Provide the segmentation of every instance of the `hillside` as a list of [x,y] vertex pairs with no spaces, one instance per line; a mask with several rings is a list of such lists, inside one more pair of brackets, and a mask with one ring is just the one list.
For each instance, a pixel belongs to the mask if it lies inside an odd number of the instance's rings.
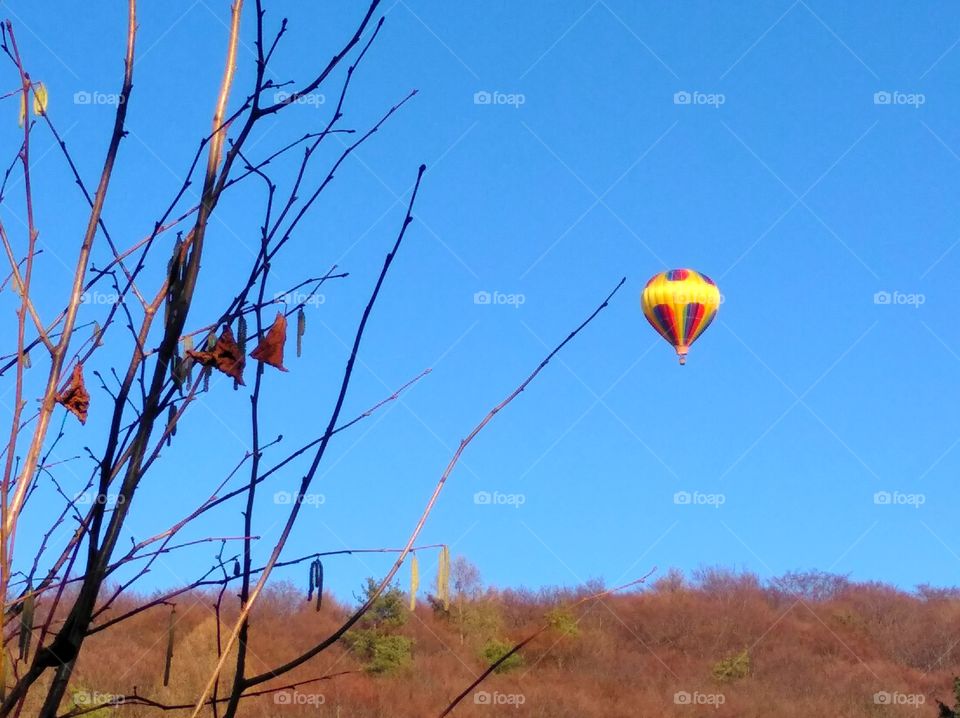
[[[571,718],[627,716],[802,717],[937,716],[937,698],[953,705],[952,684],[960,669],[960,592],[922,587],[910,593],[877,583],[853,583],[842,577],[816,573],[789,575],[765,584],[752,575],[709,569],[687,579],[673,572],[637,591],[586,602],[571,611],[567,606],[598,589],[525,591],[482,588],[477,581],[457,582],[448,610],[431,598],[409,613],[406,595],[395,589],[349,637],[275,685],[333,674],[337,677],[245,700],[240,714],[252,718],[314,716],[349,718],[397,718],[435,716],[502,652],[548,622],[551,627],[504,665],[458,707],[453,715],[480,718],[495,715]],[[197,695],[214,661],[216,640],[215,594],[197,592],[178,597],[170,687],[162,687],[169,609],[161,606],[136,614],[107,636],[94,635],[79,665],[72,695],[77,708],[136,693],[169,706],[188,702]],[[319,612],[299,588],[283,583],[272,587],[255,614],[248,674],[268,669],[327,635],[345,619],[352,606],[326,595]],[[142,716],[159,714],[137,705],[92,712],[96,716]],[[110,615],[119,615],[150,599],[143,597],[120,600]],[[235,609],[235,597],[224,596],[225,617]]]

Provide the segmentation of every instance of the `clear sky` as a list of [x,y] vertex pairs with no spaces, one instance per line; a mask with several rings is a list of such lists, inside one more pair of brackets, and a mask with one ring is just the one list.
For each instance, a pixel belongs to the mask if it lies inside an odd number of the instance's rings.
[[[344,417],[356,415],[429,366],[434,371],[406,395],[335,439],[313,486],[323,504],[305,507],[288,553],[402,545],[458,441],[627,275],[628,282],[609,308],[469,448],[423,533],[422,543],[445,542],[477,564],[485,580],[500,585],[575,584],[594,577],[615,586],[658,568],[724,565],[769,576],[812,567],[911,587],[919,583],[956,584],[960,568],[957,277],[960,266],[960,94],[960,5],[931,2],[832,3],[819,0],[708,3],[627,1],[494,2],[471,5],[386,0],[384,29],[357,73],[341,126],[365,129],[413,87],[419,95],[345,164],[274,270],[276,291],[336,264],[352,276],[326,286],[324,304],[309,307],[303,358],[288,357],[289,374],[267,373],[262,432],[292,447],[323,432],[359,313],[397,231],[419,163],[428,164],[415,218],[370,325]],[[129,129],[104,217],[122,247],[144,236],[176,190],[209,120],[222,64],[229,2],[143,3]],[[6,1],[30,72],[49,87],[51,114],[89,182],[97,176],[112,120],[107,94],[119,91],[125,20],[122,2],[81,5]],[[249,395],[220,380],[192,411],[137,499],[131,526],[139,538],[158,532],[202,501],[249,447]],[[39,128],[34,153],[44,310],[52,314],[67,299],[66,267],[84,231],[83,203],[45,129]],[[725,299],[716,321],[694,347],[684,368],[639,310],[639,291],[651,274],[688,265],[715,278]],[[208,323],[232,296],[230,281],[250,266],[263,200],[262,186],[251,180],[226,196],[212,224],[192,327]],[[275,79],[304,81],[328,59],[364,10],[362,3],[267,2],[267,27],[291,18],[273,70]],[[255,159],[326,123],[342,74],[309,103],[260,128],[247,153]],[[275,477],[260,493],[258,557],[266,557],[286,511],[272,496],[297,486],[303,463]],[[385,557],[328,560],[327,583],[343,595],[388,565]],[[64,458],[101,445],[108,397],[97,390],[87,428],[73,431],[58,451]],[[211,565],[212,546],[157,566],[151,584],[175,585]],[[252,3],[246,15],[234,108],[252,79]],[[239,503],[184,538],[240,533]],[[22,190],[10,192],[0,216],[22,243]],[[11,159],[18,143],[15,100],[9,100],[0,138]],[[45,504],[35,501],[21,548],[26,553],[38,539]],[[57,474],[66,486],[80,486],[90,467],[78,458]],[[478,291],[517,296],[510,303],[476,304]],[[120,365],[120,355],[103,352],[97,369]],[[499,493],[490,505],[475,503],[476,492]],[[279,575],[306,583],[306,568]],[[14,296],[4,298],[9,330]]]

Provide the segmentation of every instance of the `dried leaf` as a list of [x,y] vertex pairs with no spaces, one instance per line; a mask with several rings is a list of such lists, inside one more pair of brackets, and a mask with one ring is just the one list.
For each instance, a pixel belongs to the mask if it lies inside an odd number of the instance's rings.
[[205,367],[213,367],[233,378],[240,386],[244,384],[242,376],[245,360],[244,355],[240,352],[232,331],[229,326],[225,326],[211,351],[188,351],[187,355]]
[[70,382],[66,388],[56,396],[56,401],[65,407],[79,419],[82,425],[86,422],[90,398],[89,394],[85,388],[82,371],[82,365],[78,363],[74,367]]
[[22,93],[20,93],[20,107],[18,119],[18,126],[22,128],[26,120],[27,108],[26,96]]
[[23,365],[26,370],[32,367],[32,362],[30,356],[29,351],[24,351],[23,356]]
[[254,359],[266,363],[283,371],[288,371],[283,365],[283,354],[286,337],[287,320],[283,312],[278,312],[277,317],[265,336],[261,339],[258,345],[250,355]]
[[33,110],[35,115],[41,116],[46,114],[48,102],[48,96],[46,88],[42,82],[39,82],[34,85],[33,104]]

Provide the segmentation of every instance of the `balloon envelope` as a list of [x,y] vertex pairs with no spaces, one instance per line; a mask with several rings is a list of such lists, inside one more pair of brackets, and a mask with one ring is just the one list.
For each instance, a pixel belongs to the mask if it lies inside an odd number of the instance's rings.
[[720,293],[718,287],[708,276],[691,269],[675,269],[657,274],[648,281],[641,294],[641,305],[646,318],[658,333],[675,348],[681,364],[685,363],[687,350],[715,318],[720,302]]

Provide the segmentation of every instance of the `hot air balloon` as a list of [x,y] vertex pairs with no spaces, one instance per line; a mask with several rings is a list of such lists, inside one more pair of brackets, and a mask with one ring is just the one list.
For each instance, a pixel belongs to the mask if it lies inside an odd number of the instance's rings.
[[642,309],[648,321],[659,334],[675,348],[681,365],[685,364],[688,349],[710,324],[715,317],[721,300],[718,287],[709,277],[691,269],[675,269],[657,274],[649,280],[642,291],[641,300]]

